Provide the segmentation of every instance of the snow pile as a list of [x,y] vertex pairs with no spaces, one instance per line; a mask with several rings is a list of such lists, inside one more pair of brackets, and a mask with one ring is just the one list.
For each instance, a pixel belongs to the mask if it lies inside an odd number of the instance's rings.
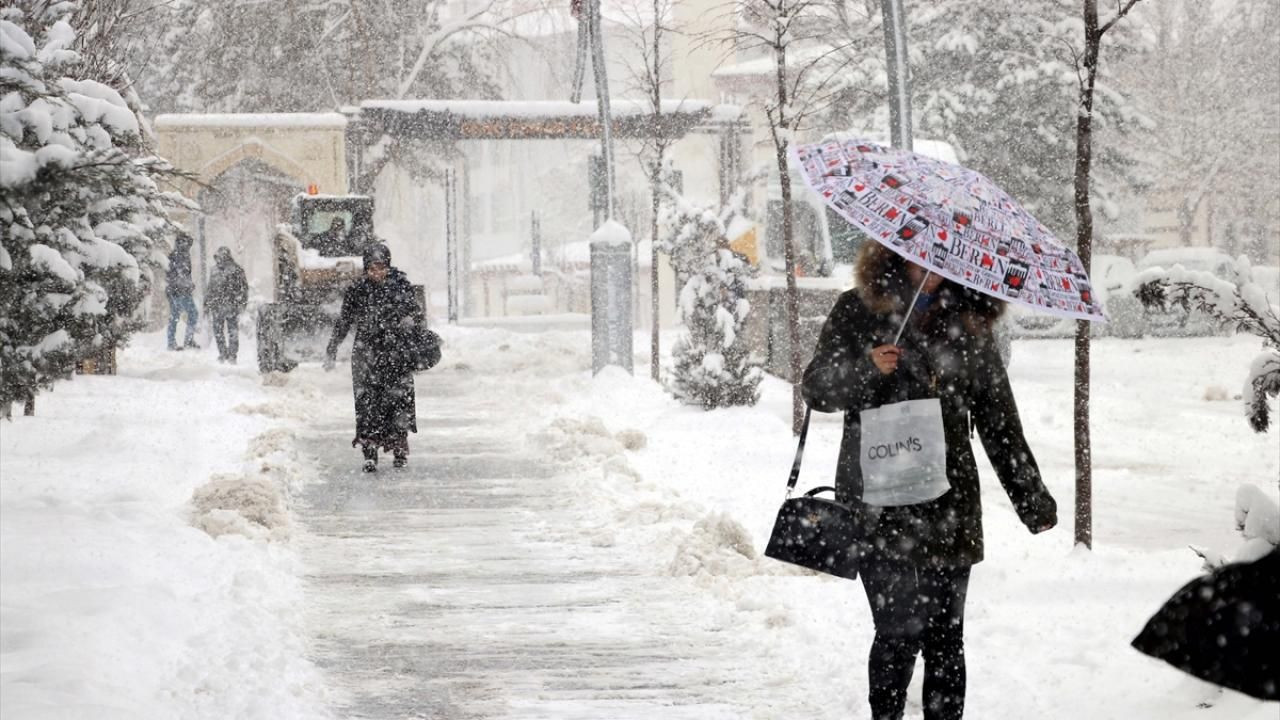
[[[296,557],[286,543],[249,540],[246,536],[281,538],[288,525],[285,471],[289,464],[288,435],[268,430],[265,419],[228,412],[229,405],[256,401],[262,392],[252,371],[215,366],[211,353],[163,353],[164,337],[149,334],[121,353],[119,377],[81,376],[42,399],[38,416],[4,423],[0,436],[0,564],[4,600],[0,605],[0,716],[35,719],[172,720],[176,718],[292,718],[310,720],[328,717],[319,674],[306,658],[305,632],[296,611],[303,601]],[[190,525],[192,495],[202,515],[203,532]]]
[[743,525],[725,513],[711,513],[696,523],[691,532],[680,542],[667,571],[674,576],[744,576],[757,574],[759,570],[758,555],[755,550],[750,534]]
[[193,493],[193,524],[213,537],[234,533],[253,539],[287,539],[289,530],[289,518],[280,493],[270,478],[262,476],[219,474]]
[[592,416],[580,419],[572,418],[557,418],[543,431],[532,436],[534,441],[545,449],[551,458],[569,467],[586,467],[599,468],[607,475],[612,473],[635,478],[639,477],[627,462],[625,455],[626,450],[643,447],[646,441],[644,434],[636,430],[623,430],[616,435],[608,430],[600,418]]

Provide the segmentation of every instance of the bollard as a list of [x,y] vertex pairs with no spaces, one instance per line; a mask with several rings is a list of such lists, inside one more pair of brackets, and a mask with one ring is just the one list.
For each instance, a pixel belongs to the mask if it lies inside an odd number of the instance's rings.
[[633,374],[632,279],[632,242],[630,232],[618,222],[610,220],[601,225],[591,236],[591,313],[593,374],[598,374],[606,365],[616,365]]

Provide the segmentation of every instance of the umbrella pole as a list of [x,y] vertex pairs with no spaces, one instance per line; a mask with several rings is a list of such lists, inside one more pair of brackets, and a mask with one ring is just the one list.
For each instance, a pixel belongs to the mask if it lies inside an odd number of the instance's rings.
[[924,285],[927,281],[932,272],[927,270],[925,275],[915,292],[899,329],[896,334],[892,344],[897,345],[909,321],[911,314],[914,310],[917,301],[922,291]]

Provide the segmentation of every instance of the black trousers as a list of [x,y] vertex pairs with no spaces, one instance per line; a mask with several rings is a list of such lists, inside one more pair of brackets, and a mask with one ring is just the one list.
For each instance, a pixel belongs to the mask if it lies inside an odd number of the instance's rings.
[[866,556],[859,569],[872,613],[876,634],[871,648],[869,666],[869,697],[873,720],[899,720],[903,717],[907,688],[913,673],[916,657],[923,652],[925,667],[923,698],[925,720],[959,720],[963,714],[966,682],[963,636],[964,607],[970,568],[929,568],[898,560]]
[[238,354],[238,315],[218,315],[210,314],[212,325],[213,333],[218,349],[220,358],[228,360],[235,361]]

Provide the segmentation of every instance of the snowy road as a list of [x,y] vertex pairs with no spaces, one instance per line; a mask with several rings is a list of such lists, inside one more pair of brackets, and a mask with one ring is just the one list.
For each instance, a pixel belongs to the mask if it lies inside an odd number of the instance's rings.
[[[689,607],[703,600],[682,595],[595,534],[599,519],[576,501],[572,484],[548,461],[524,449],[522,420],[499,409],[497,401],[462,394],[459,384],[443,385],[434,377],[419,387],[420,433],[412,438],[414,453],[409,469],[383,468],[372,478],[357,471],[358,455],[346,445],[351,429],[344,423],[322,428],[307,441],[325,469],[323,480],[311,483],[295,509],[307,532],[299,550],[308,568],[309,626],[314,629],[316,659],[339,697],[339,714],[356,718],[637,718],[740,718],[752,715],[741,703],[767,666],[731,628],[710,625]],[[468,408],[465,415],[437,408]]]

